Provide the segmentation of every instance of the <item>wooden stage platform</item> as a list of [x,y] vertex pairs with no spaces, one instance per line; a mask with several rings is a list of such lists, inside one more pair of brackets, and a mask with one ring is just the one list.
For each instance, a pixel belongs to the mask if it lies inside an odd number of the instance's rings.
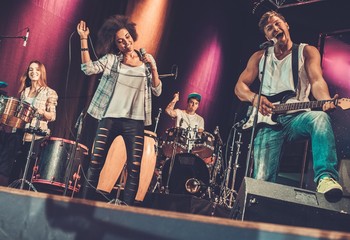
[[253,239],[257,240],[264,239],[270,240],[303,239],[350,239],[350,224],[349,232],[335,231],[328,231],[320,229],[287,226],[267,223],[236,220],[224,217],[206,216],[199,214],[174,212],[142,207],[120,206],[99,201],[93,201],[48,194],[4,187],[0,187],[0,240],[36,239],[34,240],[46,239],[83,240],[92,239],[96,240],[115,239],[207,239],[213,240],[224,239]]

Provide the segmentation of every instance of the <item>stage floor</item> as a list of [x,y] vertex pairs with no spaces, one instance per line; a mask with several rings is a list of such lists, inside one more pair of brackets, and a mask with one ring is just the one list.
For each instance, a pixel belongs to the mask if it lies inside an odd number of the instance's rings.
[[[200,213],[186,213],[154,209],[144,206],[137,207],[121,206],[100,201],[94,201],[10,188],[0,187],[0,229],[0,239],[4,240],[11,239],[72,239],[76,240],[85,239],[212,239],[285,239],[350,239],[350,232],[327,231],[319,229],[304,228],[257,222],[234,220],[224,216],[225,211],[221,212],[222,216],[204,216]],[[192,208],[196,200],[200,202],[197,206],[203,206],[207,204],[200,200],[182,196],[169,196],[166,197],[175,199],[166,199],[162,196],[153,196],[158,201],[162,201],[166,206],[178,201],[186,202],[188,208]],[[193,202],[188,206],[188,200]]]

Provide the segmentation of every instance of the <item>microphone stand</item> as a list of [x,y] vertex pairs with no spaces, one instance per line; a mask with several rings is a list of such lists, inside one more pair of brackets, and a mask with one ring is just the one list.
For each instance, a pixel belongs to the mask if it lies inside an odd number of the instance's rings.
[[26,40],[26,36],[0,36],[0,40],[5,39],[17,39],[15,38],[20,39]]
[[174,77],[174,80],[176,80],[178,73],[178,66],[175,64],[173,64],[171,69],[171,73],[167,74],[159,74],[159,78]]
[[[255,134],[258,117],[259,111],[262,88],[264,81],[266,65],[266,60],[268,56],[268,50],[269,46],[265,47],[265,51],[264,55],[265,57],[264,59],[262,73],[261,71],[262,77],[260,83],[260,85],[258,95],[258,102],[256,107],[253,106],[252,114],[256,114],[254,115],[254,119],[252,129],[248,150],[246,161],[245,177],[248,177],[248,168],[250,168],[250,161],[252,153],[253,148],[254,136]],[[252,104],[254,105],[254,101]]]
[[[69,180],[70,176],[72,175],[73,167],[76,155],[77,150],[79,150],[79,142],[81,134],[84,117],[84,109],[79,116],[76,123],[75,128],[77,129],[77,133],[74,146],[69,156],[67,169],[65,177],[65,186],[63,194],[64,197],[65,195],[66,197],[68,188]],[[79,180],[79,175],[80,167],[81,163],[79,163],[79,167],[77,173],[77,175],[73,177],[75,181]],[[71,198],[73,198],[75,190],[76,184],[74,184],[74,186],[72,190]]]
[[[162,180],[161,175],[160,173],[157,177],[155,186],[153,187],[152,192],[153,193],[158,188],[160,188]],[[154,132],[155,134],[158,126],[158,124],[160,117],[161,112],[162,114],[162,110],[163,109],[159,108],[157,117],[155,119],[155,125]],[[158,143],[154,146],[155,148],[156,156],[158,156]]]

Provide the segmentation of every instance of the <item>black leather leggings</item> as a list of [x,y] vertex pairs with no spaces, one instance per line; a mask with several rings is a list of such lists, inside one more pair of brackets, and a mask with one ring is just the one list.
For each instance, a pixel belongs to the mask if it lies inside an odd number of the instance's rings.
[[123,138],[126,146],[127,158],[127,171],[128,175],[124,191],[124,202],[129,205],[133,205],[136,194],[138,189],[140,172],[140,168],[143,151],[144,137],[144,121],[121,118],[104,118],[99,123],[94,141],[90,164],[87,173],[87,181],[89,182],[84,184],[82,198],[90,198],[90,195],[95,191],[92,187],[96,188],[101,170],[104,164],[109,149],[114,139],[120,134]]

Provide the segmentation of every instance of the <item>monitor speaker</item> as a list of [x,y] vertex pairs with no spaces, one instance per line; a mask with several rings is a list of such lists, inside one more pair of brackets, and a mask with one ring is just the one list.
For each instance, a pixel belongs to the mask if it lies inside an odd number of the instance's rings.
[[233,207],[231,211],[230,217],[235,219],[279,224],[297,226],[316,228],[341,231],[350,231],[350,199],[345,197],[336,199],[327,199],[324,194],[298,188],[268,182],[245,177],[240,188]]

